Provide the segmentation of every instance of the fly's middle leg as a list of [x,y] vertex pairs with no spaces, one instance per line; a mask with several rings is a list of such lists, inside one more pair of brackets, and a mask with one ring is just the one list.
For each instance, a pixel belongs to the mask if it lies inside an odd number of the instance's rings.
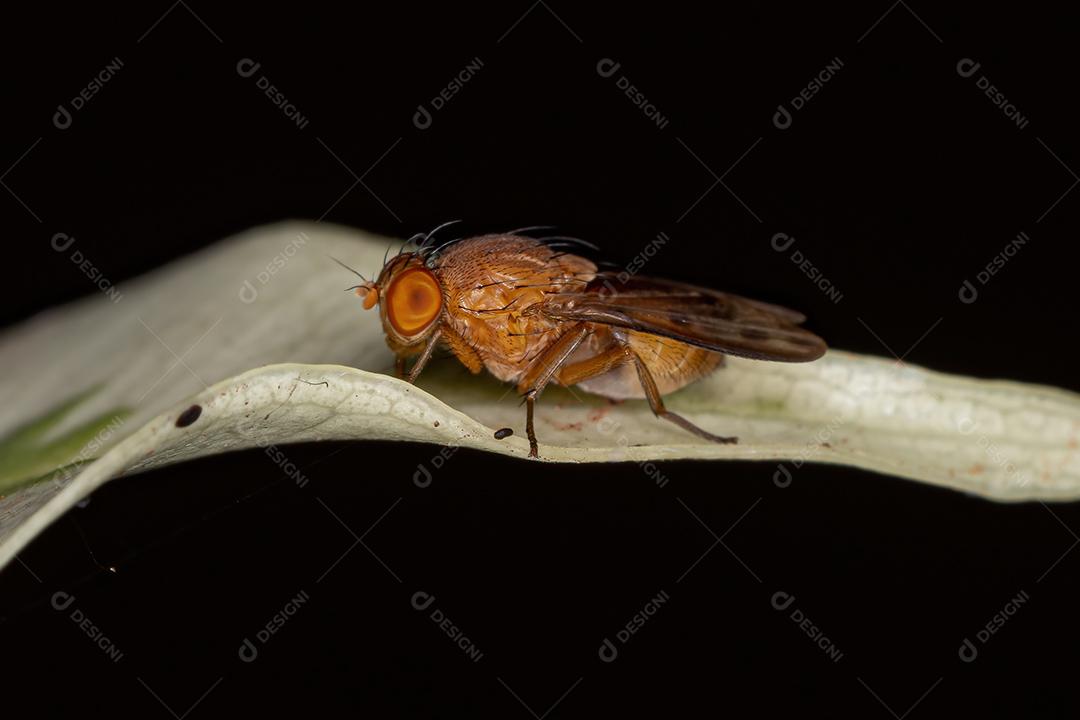
[[526,430],[530,445],[530,457],[538,457],[538,444],[534,429],[534,407],[536,399],[563,364],[589,333],[589,329],[586,323],[576,323],[569,328],[550,346],[535,359],[518,381],[517,389],[524,396],[527,407]]

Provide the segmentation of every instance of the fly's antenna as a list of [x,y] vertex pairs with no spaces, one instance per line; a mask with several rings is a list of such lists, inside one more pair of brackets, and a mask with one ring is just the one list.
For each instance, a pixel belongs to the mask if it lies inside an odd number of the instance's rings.
[[[352,268],[333,256],[327,255],[329,257],[344,268],[348,270],[362,279],[366,283],[371,284],[369,280],[359,272]],[[355,289],[355,287],[350,289]]]

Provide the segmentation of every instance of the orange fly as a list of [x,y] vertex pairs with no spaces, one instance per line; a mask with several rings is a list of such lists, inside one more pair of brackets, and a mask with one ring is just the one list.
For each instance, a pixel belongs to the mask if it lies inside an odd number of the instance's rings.
[[[521,234],[529,229],[435,243],[434,239],[435,231],[413,237],[397,255],[385,261],[378,278],[354,287],[366,310],[378,305],[388,345],[396,355],[396,373],[413,383],[438,346],[445,345],[474,374],[486,369],[498,379],[514,383],[527,404],[526,427],[532,458],[537,456],[533,405],[548,383],[571,386],[611,399],[646,398],[654,414],[700,437],[719,443],[736,443],[738,438],[714,435],[664,407],[662,397],[706,375],[721,365],[725,354],[772,361],[805,362],[817,359],[826,351],[825,341],[799,326],[805,316],[786,308],[679,282],[602,271],[591,261],[564,249],[585,242],[563,237],[534,238]],[[415,361],[406,373],[406,359],[415,356]]]

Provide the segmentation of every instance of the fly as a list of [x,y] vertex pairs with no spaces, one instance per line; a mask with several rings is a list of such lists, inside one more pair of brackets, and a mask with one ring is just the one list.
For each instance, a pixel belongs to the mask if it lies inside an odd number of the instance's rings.
[[712,434],[665,407],[663,397],[715,371],[728,355],[780,362],[808,362],[824,355],[826,342],[800,326],[806,317],[783,307],[675,281],[602,271],[589,259],[566,251],[576,244],[593,246],[567,237],[535,238],[522,234],[524,230],[435,243],[435,231],[412,238],[414,249],[387,259],[377,278],[353,287],[366,309],[378,305],[387,343],[396,356],[396,374],[413,383],[439,346],[446,346],[473,374],[486,370],[502,381],[514,383],[526,405],[526,429],[532,458],[539,454],[534,427],[534,405],[545,387],[552,382],[612,399],[645,398],[654,414],[712,443],[737,443],[737,438]]

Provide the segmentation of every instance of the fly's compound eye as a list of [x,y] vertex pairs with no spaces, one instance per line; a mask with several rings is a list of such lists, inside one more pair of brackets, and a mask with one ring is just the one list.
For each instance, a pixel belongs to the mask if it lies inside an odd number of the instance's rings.
[[427,328],[435,319],[441,310],[442,302],[441,288],[433,274],[428,270],[416,268],[404,272],[394,280],[387,291],[387,312],[390,322],[396,331],[405,336],[415,335]]

